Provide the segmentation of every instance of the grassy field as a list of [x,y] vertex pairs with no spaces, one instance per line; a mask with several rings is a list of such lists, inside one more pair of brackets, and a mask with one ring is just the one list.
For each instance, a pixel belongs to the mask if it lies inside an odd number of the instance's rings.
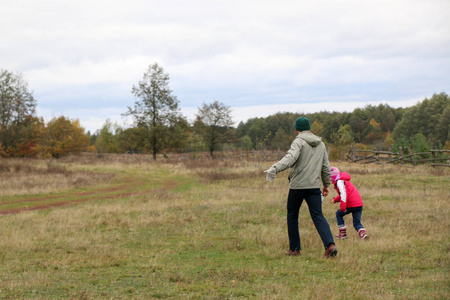
[[[303,249],[300,257],[287,257],[286,201],[288,189],[287,172],[278,174],[274,183],[266,182],[263,172],[271,163],[258,163],[202,160],[179,162],[154,162],[147,156],[126,156],[90,157],[69,157],[53,162],[29,160],[0,160],[0,229],[0,299],[144,299],[161,298],[184,299],[412,299],[450,299],[449,260],[450,245],[449,230],[450,171],[443,168],[370,165],[339,163],[331,164],[349,173],[362,195],[365,204],[362,222],[371,238],[367,241],[360,241],[355,231],[349,230],[349,239],[336,242],[339,253],[335,259],[322,259],[324,249],[308,213],[306,203],[302,206],[299,223]],[[335,190],[324,201],[324,212],[333,232],[337,234],[335,215],[338,206],[331,203]],[[346,216],[346,221],[351,229],[351,216]]]

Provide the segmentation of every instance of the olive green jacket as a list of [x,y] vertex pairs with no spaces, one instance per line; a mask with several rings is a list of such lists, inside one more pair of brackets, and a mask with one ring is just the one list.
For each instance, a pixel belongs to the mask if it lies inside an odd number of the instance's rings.
[[278,173],[290,168],[291,170],[289,177],[289,189],[306,189],[326,187],[330,186],[331,175],[330,166],[325,146],[320,137],[315,135],[309,131],[305,131],[299,133],[292,143],[290,148],[284,157],[274,165]]

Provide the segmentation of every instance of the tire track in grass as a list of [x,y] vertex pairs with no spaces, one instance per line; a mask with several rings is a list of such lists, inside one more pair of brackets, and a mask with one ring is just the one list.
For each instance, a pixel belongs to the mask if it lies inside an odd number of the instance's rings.
[[[19,204],[29,202],[42,201],[54,199],[58,199],[62,197],[67,197],[63,195],[56,195],[54,196],[46,196],[30,198],[23,199],[14,201],[10,201],[4,202],[0,204],[0,208],[2,206],[14,204]],[[74,196],[85,196],[99,194],[100,192],[104,192],[104,193],[117,191],[122,190],[123,190],[130,187],[128,186],[120,186],[116,187],[104,188],[100,189],[91,191],[80,192],[73,195]],[[132,184],[133,178],[129,177],[125,178],[124,178],[127,183]]]
[[120,186],[107,187],[76,193],[67,193],[60,195],[51,196],[35,197],[3,202],[0,203],[0,215],[16,214],[22,212],[48,209],[95,200],[105,200],[123,198],[137,195],[141,195],[160,190],[172,190],[179,186],[181,182],[171,179],[164,179],[154,184],[159,187],[152,187],[144,188],[148,186],[148,182],[136,177],[125,177],[119,182]]

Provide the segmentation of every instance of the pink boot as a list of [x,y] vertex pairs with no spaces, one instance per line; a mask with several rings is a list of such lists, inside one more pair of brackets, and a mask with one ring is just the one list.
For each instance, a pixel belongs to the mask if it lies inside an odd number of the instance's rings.
[[358,230],[358,233],[361,239],[366,240],[370,237],[366,234],[366,230],[363,228],[362,228]]
[[339,230],[339,234],[335,236],[338,239],[346,239],[347,237],[346,231],[346,227],[340,227]]

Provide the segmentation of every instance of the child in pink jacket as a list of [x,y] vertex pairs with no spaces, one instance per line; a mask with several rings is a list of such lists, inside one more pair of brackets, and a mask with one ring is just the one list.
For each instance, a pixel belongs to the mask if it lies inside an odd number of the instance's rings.
[[363,203],[359,192],[354,185],[350,182],[351,178],[349,174],[345,172],[340,172],[338,168],[334,167],[331,167],[331,180],[339,195],[333,199],[334,203],[340,202],[340,209],[337,210],[336,215],[337,222],[339,229],[339,234],[335,237],[338,239],[346,239],[347,237],[345,223],[343,217],[346,215],[351,213],[353,218],[353,225],[361,239],[367,239],[369,238],[364,227],[360,222],[363,209]]

